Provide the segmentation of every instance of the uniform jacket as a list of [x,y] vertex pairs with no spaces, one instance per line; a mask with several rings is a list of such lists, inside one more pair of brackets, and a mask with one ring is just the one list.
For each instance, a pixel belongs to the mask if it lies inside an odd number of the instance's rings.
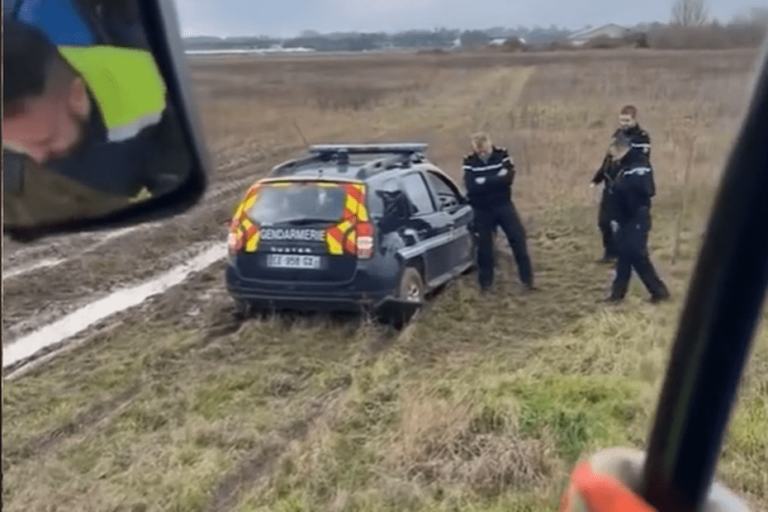
[[610,197],[611,209],[618,224],[622,225],[639,219],[641,215],[650,215],[651,200],[655,193],[655,188],[652,169],[647,163],[647,159],[640,151],[630,150],[618,164],[618,171],[612,185]]
[[511,201],[511,187],[513,183],[515,172],[514,164],[506,149],[493,146],[492,151],[487,161],[483,161],[476,153],[467,154],[463,161],[463,175],[469,203],[473,208],[488,209]]
[[[627,130],[617,129],[614,133],[612,137],[622,133],[629,138],[632,144],[632,148],[638,154],[643,155],[650,168],[651,143],[649,133],[637,125]],[[613,163],[609,155],[606,155],[601,166],[597,171],[592,179],[592,183],[597,184],[604,182],[608,188],[619,170],[619,167]]]

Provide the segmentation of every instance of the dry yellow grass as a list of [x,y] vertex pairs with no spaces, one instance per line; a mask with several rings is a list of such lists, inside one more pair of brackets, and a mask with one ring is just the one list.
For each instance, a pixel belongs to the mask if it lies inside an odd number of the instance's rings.
[[[614,445],[642,446],[647,434],[690,271],[715,185],[741,113],[743,94],[754,52],[600,53],[575,55],[428,56],[195,61],[194,71],[208,136],[218,161],[214,186],[260,174],[283,158],[278,153],[303,146],[294,121],[311,142],[421,139],[430,142],[429,156],[456,177],[472,131],[484,127],[513,152],[518,168],[514,194],[528,230],[534,267],[542,292],[520,295],[509,261],[500,261],[500,275],[492,299],[480,299],[472,275],[447,288],[409,328],[397,336],[365,321],[279,316],[226,329],[228,300],[221,286],[222,266],[216,266],[127,320],[120,327],[5,385],[3,399],[3,506],[5,510],[396,511],[408,510],[517,511],[553,510],[574,460],[596,449]],[[619,107],[628,101],[639,106],[642,124],[651,131],[659,196],[654,207],[653,256],[676,299],[659,307],[643,303],[643,288],[635,281],[625,305],[609,309],[596,303],[606,290],[611,270],[592,264],[601,249],[587,183],[601,159]],[[768,335],[763,329],[757,339],[720,465],[719,476],[763,509],[768,505]],[[178,303],[203,288],[205,313],[192,318]],[[683,197],[689,205],[682,220],[678,262],[671,263]],[[683,188],[684,166],[695,135],[696,151],[688,186]],[[256,153],[264,159],[248,164]]]

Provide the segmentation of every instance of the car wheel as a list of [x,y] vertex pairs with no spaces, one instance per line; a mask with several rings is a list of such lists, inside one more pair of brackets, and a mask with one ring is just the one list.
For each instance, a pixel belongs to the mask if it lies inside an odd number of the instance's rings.
[[420,273],[415,267],[406,267],[400,281],[398,298],[408,301],[417,302],[421,302],[424,297],[424,284]]

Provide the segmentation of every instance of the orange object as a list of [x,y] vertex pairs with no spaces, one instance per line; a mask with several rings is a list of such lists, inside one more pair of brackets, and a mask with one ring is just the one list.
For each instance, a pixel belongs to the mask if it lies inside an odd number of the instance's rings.
[[617,479],[594,472],[589,461],[583,461],[574,468],[568,488],[561,498],[560,512],[572,512],[576,496],[580,496],[585,502],[589,512],[656,512],[656,509],[652,507]]

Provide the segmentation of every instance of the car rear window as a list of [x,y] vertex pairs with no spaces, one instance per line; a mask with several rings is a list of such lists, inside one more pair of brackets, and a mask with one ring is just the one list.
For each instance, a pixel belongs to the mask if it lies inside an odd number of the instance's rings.
[[248,217],[253,221],[261,225],[289,222],[334,222],[341,218],[344,210],[346,198],[346,192],[342,184],[325,182],[290,182],[288,183],[273,183],[265,184],[260,188],[256,202],[247,213]]
[[396,194],[401,191],[400,186],[397,180],[393,178],[389,178],[381,183],[376,185],[372,191],[368,195],[368,201],[370,209],[370,213],[373,218],[380,218],[384,216],[386,211],[391,207],[390,203],[396,198]]

